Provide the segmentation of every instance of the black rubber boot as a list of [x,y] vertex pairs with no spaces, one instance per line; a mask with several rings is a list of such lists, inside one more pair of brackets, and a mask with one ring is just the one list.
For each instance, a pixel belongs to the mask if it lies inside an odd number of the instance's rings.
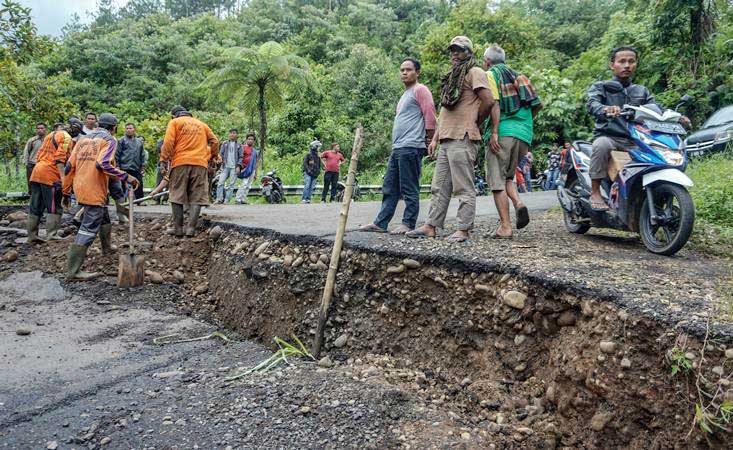
[[183,204],[171,203],[173,218],[173,234],[177,237],[184,237],[184,232],[183,225],[184,217]]
[[27,228],[28,234],[27,243],[43,243],[46,241],[38,236],[39,226],[41,218],[39,216],[31,215],[29,214],[27,218]]
[[48,214],[46,217],[46,240],[64,240],[58,234],[62,218],[62,214]]
[[103,224],[100,228],[100,232],[99,236],[103,255],[107,255],[115,253],[117,250],[117,246],[112,243],[112,224]]
[[125,207],[123,206],[121,201],[116,200],[114,201],[115,205],[115,208],[119,224],[125,224],[129,222],[127,215],[129,214],[129,210]]
[[99,277],[101,274],[96,272],[92,273],[82,271],[81,269],[87,254],[88,246],[73,244],[69,250],[67,257],[67,280],[86,281]]
[[189,222],[186,228],[186,236],[191,237],[195,236],[199,217],[201,209],[201,205],[191,205],[189,211]]

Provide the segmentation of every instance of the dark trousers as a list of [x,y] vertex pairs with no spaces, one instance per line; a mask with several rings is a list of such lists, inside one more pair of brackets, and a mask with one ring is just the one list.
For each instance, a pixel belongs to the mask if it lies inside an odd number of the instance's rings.
[[406,203],[402,223],[411,229],[415,227],[419,211],[419,180],[421,173],[421,158],[423,150],[415,148],[392,149],[382,187],[383,199],[379,213],[374,223],[385,231],[394,215],[397,204],[401,197]]
[[326,196],[330,188],[330,201],[332,202],[336,196],[338,179],[339,179],[339,172],[325,172],[324,177],[324,184],[322,194],[322,201],[326,201]]
[[30,194],[31,184],[30,180],[35,164],[30,164],[30,163],[26,165],[26,175],[27,181],[28,193]]
[[122,186],[121,181],[116,178],[109,178],[108,183],[109,195],[116,201],[124,201],[125,197],[125,192]]
[[93,242],[99,232],[102,225],[111,223],[107,207],[105,206],[100,206],[82,205],[85,209],[85,210],[81,225],[75,239],[75,244],[78,245],[90,246]]
[[30,200],[29,211],[31,215],[43,217],[44,213],[53,214],[62,214],[62,189],[60,184],[51,186],[35,182],[31,182],[30,191]]

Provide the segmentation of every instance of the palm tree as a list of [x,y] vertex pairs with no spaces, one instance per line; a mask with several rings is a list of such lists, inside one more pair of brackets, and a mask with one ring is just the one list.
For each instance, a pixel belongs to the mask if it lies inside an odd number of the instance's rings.
[[218,60],[222,62],[223,66],[211,74],[203,83],[211,90],[211,98],[221,100],[253,112],[259,112],[259,138],[260,148],[259,167],[263,165],[267,139],[267,112],[281,105],[287,89],[297,83],[310,83],[310,72],[307,62],[302,58],[286,52],[280,43],[269,41],[256,48],[233,47],[226,50]]

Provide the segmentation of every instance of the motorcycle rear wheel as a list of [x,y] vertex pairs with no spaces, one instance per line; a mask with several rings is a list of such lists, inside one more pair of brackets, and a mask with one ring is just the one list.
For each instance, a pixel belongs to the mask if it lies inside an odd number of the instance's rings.
[[[565,226],[568,232],[575,234],[585,234],[591,227],[590,225],[583,223],[579,223],[575,222],[575,215],[563,209],[563,217]],[[566,192],[570,192],[570,197],[576,197],[575,192],[575,187],[579,181],[575,178],[566,189]]]
[[665,223],[661,225],[655,225],[651,223],[651,214],[647,200],[643,203],[640,215],[640,233],[642,241],[649,251],[656,254],[670,256],[679,251],[687,242],[693,229],[695,216],[694,204],[690,195],[683,186],[667,183],[653,185],[655,215],[665,217]]

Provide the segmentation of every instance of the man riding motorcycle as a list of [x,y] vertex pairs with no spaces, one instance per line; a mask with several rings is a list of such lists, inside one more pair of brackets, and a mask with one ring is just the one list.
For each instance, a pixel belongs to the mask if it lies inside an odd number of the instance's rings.
[[[638,53],[635,48],[626,46],[616,48],[611,52],[609,66],[614,74],[614,81],[620,82],[624,89],[618,92],[609,92],[605,87],[605,81],[596,82],[587,91],[588,101],[587,105],[588,111],[596,120],[594,132],[593,148],[589,171],[592,184],[592,190],[590,200],[593,211],[604,211],[608,209],[600,190],[602,180],[607,177],[607,171],[611,152],[615,150],[627,151],[635,147],[626,130],[625,120],[619,117],[623,104],[631,104],[637,106],[649,104],[656,104],[654,98],[646,87],[632,83],[631,79],[637,67],[638,61]],[[689,126],[690,122],[687,117],[683,116],[678,121],[684,126]]]

